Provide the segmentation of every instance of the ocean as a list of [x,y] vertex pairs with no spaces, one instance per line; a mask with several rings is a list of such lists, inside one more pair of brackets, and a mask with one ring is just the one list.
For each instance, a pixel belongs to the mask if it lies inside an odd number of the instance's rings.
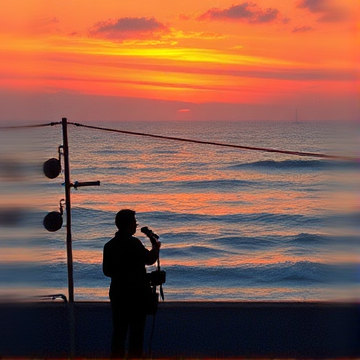
[[[146,225],[161,236],[160,266],[166,273],[166,282],[163,287],[166,301],[358,301],[360,293],[360,243],[359,162],[352,162],[199,144],[91,129],[68,124],[71,181],[100,181],[101,185],[71,189],[72,239],[75,301],[108,301],[109,279],[102,274],[102,248],[116,233],[114,218],[118,210],[126,207],[136,211],[139,228]],[[58,158],[59,146],[63,143],[61,125],[0,131],[0,294],[2,298],[21,296],[29,297],[56,294],[68,295],[66,246],[66,216],[60,231],[48,232],[43,226],[43,219],[48,212],[59,211],[61,199],[65,197],[63,172],[55,179],[46,178],[42,170],[43,163],[50,158]],[[327,154],[349,155],[359,158],[360,124],[313,122],[134,122],[111,123],[103,122],[85,124],[142,133],[245,146]],[[139,230],[136,235],[150,248],[150,241]]]

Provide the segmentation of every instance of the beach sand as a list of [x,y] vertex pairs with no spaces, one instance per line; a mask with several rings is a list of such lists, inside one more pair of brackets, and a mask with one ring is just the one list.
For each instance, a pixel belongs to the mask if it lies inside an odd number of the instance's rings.
[[[338,303],[255,302],[165,302],[160,304],[157,315],[148,317],[144,344],[146,355],[153,358],[316,358],[360,358],[360,304]],[[109,302],[77,302],[73,304],[59,302],[51,303],[0,304],[0,358],[24,357],[29,358],[108,358],[110,354],[111,320],[111,311]],[[152,340],[150,345],[153,320],[155,320]]]

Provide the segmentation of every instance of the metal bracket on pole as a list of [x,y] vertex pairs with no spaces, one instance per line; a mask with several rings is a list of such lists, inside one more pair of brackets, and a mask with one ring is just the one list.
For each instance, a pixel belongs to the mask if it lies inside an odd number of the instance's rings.
[[100,181],[96,181],[84,182],[75,181],[75,182],[70,184],[70,186],[77,190],[78,187],[93,186],[100,186]]

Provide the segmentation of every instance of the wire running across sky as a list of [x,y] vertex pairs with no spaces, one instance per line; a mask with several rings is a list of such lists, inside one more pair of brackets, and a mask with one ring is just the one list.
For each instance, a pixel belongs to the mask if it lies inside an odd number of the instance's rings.
[[37,128],[51,126],[59,125],[62,123],[60,122],[51,122],[49,123],[37,124],[27,125],[9,126],[4,126],[0,127],[1,130],[13,130],[20,129],[33,128]]
[[[72,125],[77,127],[81,127],[95,130],[111,132],[129,135],[147,137],[158,139],[192,143],[205,145],[209,145],[232,148],[236,149],[253,151],[257,151],[275,153],[306,157],[312,157],[333,160],[339,160],[360,163],[360,159],[352,156],[332,155],[319,153],[295,151],[258,147],[254,147],[241,145],[229,144],[217,142],[197,140],[170,136],[160,135],[138,132],[129,131],[83,124],[74,122],[68,122],[68,125]],[[50,126],[58,125],[62,122],[53,122],[49,123],[30,125],[12,126],[0,127],[0,129],[9,129],[32,128]]]

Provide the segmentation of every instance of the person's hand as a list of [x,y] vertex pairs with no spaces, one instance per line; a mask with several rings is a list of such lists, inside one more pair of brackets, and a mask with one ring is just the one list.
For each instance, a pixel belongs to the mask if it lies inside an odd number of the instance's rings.
[[158,250],[159,250],[161,246],[161,242],[157,240],[156,242],[152,243],[153,247]]

